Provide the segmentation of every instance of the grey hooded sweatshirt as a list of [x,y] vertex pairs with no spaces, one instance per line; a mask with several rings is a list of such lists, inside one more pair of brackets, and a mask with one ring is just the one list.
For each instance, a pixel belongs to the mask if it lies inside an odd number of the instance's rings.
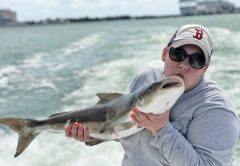
[[[122,145],[125,152],[123,157],[122,166],[233,166],[233,155],[239,135],[240,129],[240,123],[234,107],[227,95],[213,82],[203,78],[196,87],[182,95],[170,111],[170,122],[155,135],[152,134],[149,130],[145,129],[131,136],[120,139]],[[151,68],[137,75],[130,87],[130,93],[140,88],[145,85],[162,79],[163,75],[163,69],[159,68]]]

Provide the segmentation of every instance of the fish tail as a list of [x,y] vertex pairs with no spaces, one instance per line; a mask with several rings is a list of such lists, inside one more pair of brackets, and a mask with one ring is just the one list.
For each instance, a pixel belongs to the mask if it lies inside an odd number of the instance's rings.
[[18,133],[19,136],[18,143],[15,155],[13,156],[15,157],[19,156],[29,145],[32,141],[39,133],[35,132],[35,131],[31,126],[37,121],[35,120],[28,119],[10,118],[3,118],[5,119],[0,119],[0,123],[5,125],[9,127],[13,130]]

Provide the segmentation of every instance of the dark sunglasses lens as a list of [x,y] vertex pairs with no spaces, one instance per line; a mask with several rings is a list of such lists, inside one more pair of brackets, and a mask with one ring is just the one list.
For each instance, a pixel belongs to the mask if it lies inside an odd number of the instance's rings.
[[199,53],[195,54],[190,55],[189,59],[189,63],[193,68],[200,69],[204,67],[205,65],[205,58],[203,54]]
[[182,49],[177,49],[171,48],[169,52],[169,56],[171,60],[178,62],[179,62],[183,61],[186,57],[186,52]]

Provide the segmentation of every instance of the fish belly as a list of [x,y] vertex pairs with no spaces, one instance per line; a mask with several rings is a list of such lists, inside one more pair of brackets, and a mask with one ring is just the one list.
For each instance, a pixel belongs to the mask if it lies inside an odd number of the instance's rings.
[[89,135],[92,137],[100,139],[107,140],[117,139],[129,136],[134,134],[142,130],[144,128],[136,126],[135,124],[130,117],[131,113],[128,113],[115,121],[112,127],[106,131],[102,133],[100,133],[101,126],[104,124],[96,123],[89,123],[85,125],[88,126],[89,126]]

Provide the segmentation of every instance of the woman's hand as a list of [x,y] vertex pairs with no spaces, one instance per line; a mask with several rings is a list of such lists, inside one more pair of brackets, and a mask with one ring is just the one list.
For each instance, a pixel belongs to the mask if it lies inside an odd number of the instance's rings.
[[71,137],[78,141],[83,142],[88,142],[92,141],[92,139],[89,135],[88,129],[86,127],[85,129],[82,123],[75,122],[72,126],[68,125],[65,128],[65,134],[67,137]]
[[134,108],[133,110],[132,108],[132,112],[131,116],[134,122],[139,126],[145,127],[146,128],[152,132],[154,134],[158,133],[160,130],[161,129],[166,126],[169,121],[169,111],[167,111],[161,114],[145,113],[142,112],[136,108]]

